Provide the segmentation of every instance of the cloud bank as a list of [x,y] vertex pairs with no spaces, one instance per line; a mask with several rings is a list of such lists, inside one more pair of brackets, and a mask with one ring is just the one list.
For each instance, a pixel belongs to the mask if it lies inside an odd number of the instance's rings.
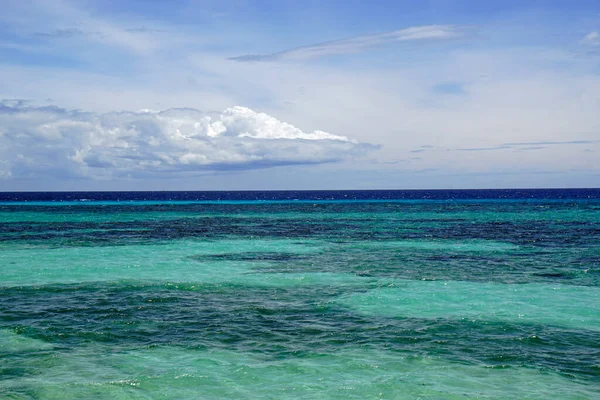
[[20,101],[0,101],[0,178],[57,177],[103,178],[122,177],[140,177],[186,171],[215,171],[252,169],[288,165],[328,163],[363,154],[378,147],[321,131],[306,132],[266,114],[239,106],[229,108],[218,114],[206,114],[194,109],[145,110],[102,114],[61,108],[54,106],[30,106]]
[[242,62],[261,61],[290,60],[300,60],[320,57],[324,56],[359,52],[385,43],[418,41],[433,40],[445,40],[457,38],[464,36],[463,28],[452,25],[429,25],[423,26],[411,27],[394,31],[371,35],[365,35],[347,39],[330,41],[318,44],[305,46],[270,54],[253,54],[238,56],[229,59]]

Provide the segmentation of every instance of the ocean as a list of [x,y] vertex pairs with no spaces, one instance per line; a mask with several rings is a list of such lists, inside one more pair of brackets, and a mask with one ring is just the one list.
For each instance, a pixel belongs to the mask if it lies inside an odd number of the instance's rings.
[[600,399],[600,189],[528,190],[167,192],[0,193],[0,399],[217,399],[221,398],[302,399]]

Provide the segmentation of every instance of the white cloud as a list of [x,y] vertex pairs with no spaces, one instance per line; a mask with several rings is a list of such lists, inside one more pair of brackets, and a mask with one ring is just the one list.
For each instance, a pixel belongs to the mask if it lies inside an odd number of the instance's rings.
[[[146,19],[131,17],[126,21],[104,18],[92,9],[92,2],[77,2],[66,0],[33,0],[25,4],[14,2],[3,7],[3,15],[0,15],[0,23],[4,24],[2,31],[10,33],[0,45],[23,51],[54,55],[61,54],[66,51],[67,55],[79,58],[87,58],[87,62],[94,62],[100,51],[120,51],[138,57],[151,57],[160,49],[169,48],[175,43],[179,43],[184,39],[179,33],[166,30],[157,22],[153,22],[153,28],[145,27]],[[95,51],[89,51],[92,46]]]
[[373,47],[387,43],[432,40],[445,40],[457,38],[464,36],[463,29],[457,26],[451,25],[429,25],[412,27],[379,34],[359,36],[347,39],[336,40],[318,44],[305,46],[270,54],[263,54],[245,55],[231,58],[232,60],[241,61],[266,61],[288,59],[306,59],[338,54],[355,53]]
[[101,178],[125,176],[144,176],[169,172],[267,168],[280,165],[313,164],[332,162],[359,155],[376,147],[322,131],[308,133],[268,115],[238,106],[229,108],[217,115],[209,115],[194,109],[171,109],[163,111],[146,110],[104,114],[67,110],[53,106],[37,107],[14,101],[0,103],[0,149],[3,162],[0,166],[0,177],[9,178],[51,176]]
[[[225,110],[220,120],[210,126],[217,136],[221,132],[227,129],[226,126],[235,127],[235,130],[241,132],[239,137],[247,137],[257,139],[292,139],[315,140],[332,140],[349,141],[348,137],[334,135],[318,130],[311,133],[304,133],[299,129],[287,123],[278,120],[264,113],[257,113],[247,108],[238,106]],[[353,139],[351,143],[357,143]]]
[[589,33],[582,39],[582,43],[586,44],[587,45],[595,46],[600,45],[600,33],[597,31],[593,31]]

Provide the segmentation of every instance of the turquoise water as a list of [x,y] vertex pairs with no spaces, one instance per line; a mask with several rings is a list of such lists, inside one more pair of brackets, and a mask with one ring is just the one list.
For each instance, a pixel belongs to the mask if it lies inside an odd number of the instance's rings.
[[0,204],[0,398],[17,399],[305,398],[468,399],[472,398],[585,399],[600,398],[600,199],[564,197],[560,198],[444,199],[292,200],[136,201],[17,201]]

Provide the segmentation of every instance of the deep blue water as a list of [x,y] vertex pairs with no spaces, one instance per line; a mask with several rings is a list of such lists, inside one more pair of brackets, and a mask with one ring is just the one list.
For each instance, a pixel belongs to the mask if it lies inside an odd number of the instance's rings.
[[180,191],[172,192],[168,191],[150,192],[143,191],[137,192],[0,192],[0,202],[51,201],[238,201],[309,200],[471,200],[494,199],[536,199],[540,200],[549,199],[600,199],[600,189],[592,188],[583,189],[489,189],[467,190],[358,190],[336,191]]

